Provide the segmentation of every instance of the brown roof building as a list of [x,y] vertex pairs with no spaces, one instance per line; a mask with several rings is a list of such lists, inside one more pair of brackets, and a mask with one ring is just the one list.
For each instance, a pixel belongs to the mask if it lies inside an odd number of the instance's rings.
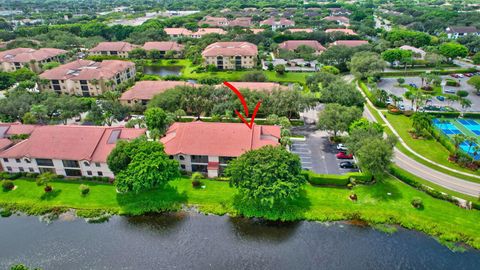
[[221,17],[217,17],[207,16],[200,21],[199,21],[198,25],[203,25],[205,24],[214,27],[225,27],[229,25],[229,22],[227,18]]
[[130,105],[139,104],[145,105],[156,95],[178,86],[195,86],[196,84],[191,83],[183,81],[138,81],[134,86],[127,91],[123,93],[119,100],[122,104],[126,105]]
[[336,22],[340,25],[349,25],[349,18],[342,16],[328,16],[324,18],[323,19],[323,20]]
[[298,47],[302,46],[306,46],[310,47],[314,49],[316,54],[318,54],[326,50],[327,49],[318,42],[319,41],[313,40],[289,40],[281,43],[278,48],[281,49],[292,51],[296,50]]
[[146,42],[143,47],[146,51],[156,50],[159,51],[162,56],[163,57],[168,51],[172,51],[174,52],[174,56],[177,56],[181,54],[184,49],[184,45],[182,45],[176,42],[172,41],[161,41],[159,42]]
[[295,22],[291,20],[285,18],[281,18],[277,20],[273,17],[272,17],[268,19],[260,22],[260,25],[268,25],[272,27],[272,31],[273,30],[284,28],[293,27],[295,24]]
[[252,68],[255,66],[258,53],[257,46],[251,43],[247,42],[216,42],[206,47],[202,53],[202,55],[207,65],[213,65],[222,70],[225,69],[233,69]]
[[314,31],[312,28],[292,28],[285,30],[288,31],[292,33],[296,33],[300,32],[311,33]]
[[252,18],[248,17],[239,17],[229,22],[229,26],[247,27],[251,27],[252,25]]
[[123,57],[125,58],[128,57],[128,53],[135,48],[136,48],[136,46],[127,42],[100,42],[97,46],[89,50],[90,54],[95,55],[109,55]]
[[41,65],[52,61],[59,62],[63,62],[64,57],[68,51],[52,48],[30,49],[32,48],[18,48],[9,50],[0,52],[0,71],[10,72],[21,68],[26,67],[33,71],[38,73],[42,71]]
[[40,78],[50,81],[47,85],[41,85],[41,89],[53,91],[60,93],[84,96],[96,96],[110,90],[114,90],[116,86],[130,79],[134,78],[136,70],[133,62],[117,60],[106,60],[101,62],[97,62],[88,60],[76,60],[76,61],[57,67],[40,74]]
[[363,45],[368,44],[368,41],[364,40],[338,40],[334,42],[333,41],[332,46],[334,46],[341,45],[349,47],[355,47]]

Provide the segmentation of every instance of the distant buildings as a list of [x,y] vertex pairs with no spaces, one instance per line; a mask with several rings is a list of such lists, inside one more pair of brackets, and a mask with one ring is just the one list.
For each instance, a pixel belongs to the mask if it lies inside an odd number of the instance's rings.
[[181,170],[192,172],[198,172],[203,173],[212,178],[222,175],[229,161],[239,156],[248,151],[260,148],[267,145],[279,146],[280,132],[280,126],[269,126],[255,125],[250,129],[242,123],[210,123],[197,121],[188,123],[174,123],[168,130],[165,136],[161,140],[165,147],[165,152],[179,162]]
[[235,26],[242,27],[246,27],[244,28],[250,27],[253,25],[252,20],[252,18],[248,17],[239,17],[229,22],[229,26],[233,27]]
[[329,8],[330,14],[332,16],[347,16],[351,15],[351,11],[348,10],[343,8]]
[[161,41],[157,42],[146,42],[142,48],[147,51],[155,50],[159,51],[162,56],[163,56],[169,51],[173,51],[176,55],[180,55],[184,49],[184,46],[176,42],[172,41]]
[[368,41],[364,40],[338,40],[334,42],[333,41],[332,46],[341,45],[349,47],[355,47],[363,45],[368,44]]
[[401,45],[400,49],[405,50],[411,51],[413,53],[413,57],[416,59],[424,59],[426,54],[427,53],[423,50],[412,46],[406,45],[402,46]]
[[300,33],[298,32],[312,33],[313,31],[313,29],[311,28],[288,28],[290,29],[285,30],[290,32],[293,33]]
[[18,48],[9,50],[0,52],[0,70],[2,71],[9,72],[17,70],[21,68],[26,67],[30,69],[35,72],[40,73],[42,70],[42,65],[46,63],[54,61],[57,62],[63,62],[63,60],[66,55],[67,51],[59,49],[49,48],[34,49],[28,48]]
[[145,105],[156,95],[165,92],[166,90],[174,88],[178,86],[195,86],[195,84],[190,83],[183,81],[138,81],[133,87],[122,94],[119,100],[122,104],[127,105],[131,105],[138,104]]
[[326,29],[325,32],[328,33],[334,33],[338,32],[343,33],[346,35],[357,35],[354,31],[350,29],[336,28],[334,29]]
[[315,54],[319,54],[327,49],[318,42],[319,41],[313,40],[289,40],[281,43],[278,47],[280,49],[291,51],[298,49],[298,47],[302,46],[306,46],[311,48],[315,50]]
[[323,19],[323,20],[335,22],[339,24],[339,25],[343,25],[348,26],[349,24],[349,19],[347,17],[341,16],[328,16],[324,18]]
[[295,26],[295,25],[294,21],[284,18],[276,19],[273,17],[272,17],[268,19],[260,22],[260,26],[268,25],[271,26],[273,31],[274,31],[278,29],[286,28]]
[[199,28],[197,31],[193,32],[185,28],[164,28],[164,30],[170,38],[175,39],[183,37],[196,38],[200,38],[208,34],[217,34],[224,35],[228,33],[224,30],[220,28]]
[[136,46],[131,44],[127,42],[100,42],[98,45],[88,51],[92,55],[106,55],[117,56],[125,58],[127,58],[130,51],[132,51]]
[[[145,134],[145,129],[132,129],[120,127],[78,126],[50,126],[27,126],[24,132],[29,132],[29,137],[0,151],[0,165],[7,171],[12,173],[19,172],[23,172],[40,173],[49,172],[59,175],[75,177],[83,176],[88,177],[96,176],[113,178],[114,176],[108,167],[107,162],[107,158],[119,140],[130,140]],[[5,134],[9,134],[9,130],[17,128],[17,125],[9,125],[0,124],[0,143]]]
[[41,79],[49,82],[46,84],[41,84],[41,90],[54,91],[58,93],[68,94],[82,96],[95,96],[100,95],[109,90],[114,90],[117,85],[134,78],[136,70],[133,62],[117,60],[105,60],[101,62],[97,62],[88,60],[78,60],[46,71],[39,75]]
[[243,27],[248,27],[252,26],[252,19],[249,17],[239,17],[232,20],[228,20],[227,18],[221,17],[215,17],[207,16],[201,20],[198,24],[201,26],[206,24],[207,25],[214,27],[232,27],[236,26]]
[[457,38],[469,35],[480,35],[480,31],[475,27],[474,27],[452,26],[451,27],[447,27],[445,32],[447,33],[448,38],[453,39],[457,39]]
[[227,69],[231,70],[235,69],[252,68],[255,66],[258,54],[257,46],[251,43],[247,42],[216,42],[206,47],[202,54],[206,65],[213,65],[217,68],[221,70]]

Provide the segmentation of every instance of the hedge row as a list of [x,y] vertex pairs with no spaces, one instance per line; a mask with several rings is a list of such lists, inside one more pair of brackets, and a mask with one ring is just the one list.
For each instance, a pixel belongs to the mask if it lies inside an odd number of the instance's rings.
[[360,81],[358,82],[360,87],[363,91],[367,97],[374,105],[375,106],[379,108],[385,108],[386,106],[386,104],[376,99],[373,95],[370,90],[367,86],[363,81]]
[[426,113],[435,117],[453,118],[457,118],[462,114],[459,112],[438,112],[431,111],[427,112]]
[[371,175],[364,174],[359,172],[349,173],[342,175],[320,174],[310,171],[303,171],[302,173],[306,178],[308,182],[314,185],[342,186],[347,186],[352,178],[356,183],[360,183],[364,184],[370,182],[372,179]]
[[413,187],[428,194],[433,197],[439,199],[443,200],[459,205],[459,201],[451,195],[445,194],[436,190],[424,185],[416,180],[416,176],[399,168],[392,164],[389,169],[390,173],[400,180]]
[[[0,175],[0,179],[15,180],[21,178],[25,178],[34,179],[36,178],[41,174],[37,173],[23,172],[11,173],[5,172],[1,172]],[[74,181],[76,180],[87,181],[92,181],[110,183],[111,181],[112,180],[108,177],[94,176],[90,177],[82,176],[80,177],[76,177],[68,178],[69,182],[70,180]],[[57,180],[61,179],[65,179],[65,175],[56,175],[55,178]]]
[[[421,74],[426,73],[426,71],[406,71],[408,72],[400,71],[395,71],[393,72],[383,72],[379,74],[383,77],[387,77],[408,76],[417,76]],[[466,69],[446,70],[435,70],[431,71],[432,74],[441,75],[445,75],[457,73],[469,73],[478,71],[474,68],[470,68]]]
[[480,113],[464,113],[463,116],[465,118],[467,118],[480,119]]

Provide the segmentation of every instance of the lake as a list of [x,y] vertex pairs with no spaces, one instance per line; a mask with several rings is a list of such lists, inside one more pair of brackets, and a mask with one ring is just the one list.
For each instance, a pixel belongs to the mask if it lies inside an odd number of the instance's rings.
[[145,65],[143,69],[144,74],[158,75],[160,76],[179,75],[181,74],[182,66],[149,66]]
[[57,220],[49,224],[40,222],[38,217],[28,216],[14,216],[7,218],[0,218],[0,269],[6,269],[16,262],[46,269],[161,269],[289,269],[477,269],[480,262],[480,252],[469,249],[465,252],[453,252],[430,237],[418,232],[399,228],[398,232],[391,234],[380,232],[368,227],[361,227],[340,223],[327,223],[305,222],[279,224],[225,216],[207,216],[199,214],[176,213],[152,216],[126,217],[113,216],[108,222],[99,224],[88,224],[83,219]]

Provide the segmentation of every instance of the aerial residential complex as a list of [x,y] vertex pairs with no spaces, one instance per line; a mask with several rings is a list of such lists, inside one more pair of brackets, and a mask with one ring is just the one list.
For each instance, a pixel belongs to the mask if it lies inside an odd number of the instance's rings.
[[210,123],[197,121],[188,123],[174,123],[168,130],[165,136],[160,140],[165,146],[166,153],[171,156],[180,163],[180,168],[185,171],[190,172],[201,172],[213,178],[221,176],[229,161],[241,155],[247,151],[257,149],[267,145],[279,145],[280,133],[280,127],[276,126],[270,126],[254,125],[252,129],[247,129],[243,123]]
[[88,51],[92,55],[107,55],[116,56],[124,58],[127,58],[130,51],[132,51],[135,47],[135,46],[127,42],[102,42],[93,48]]
[[208,45],[202,53],[206,65],[212,65],[221,70],[226,69],[234,70],[232,69],[252,68],[256,65],[257,61],[258,51],[257,46],[251,43],[247,42],[215,42],[215,43]]
[[82,96],[97,96],[107,91],[115,89],[115,86],[134,78],[136,69],[133,62],[117,60],[105,60],[101,62],[97,62],[88,60],[77,60],[57,67],[40,74],[41,79],[49,82],[41,85],[41,89],[66,94]]
[[33,48],[18,48],[14,49],[8,50],[0,52],[0,70],[8,72],[17,70],[21,68],[26,67],[39,74],[42,70],[42,65],[49,62],[62,62],[66,55],[67,51],[59,49],[51,48],[31,49]]
[[122,94],[119,99],[122,104],[127,105],[131,105],[138,104],[145,105],[156,95],[165,92],[166,90],[174,88],[178,86],[194,86],[195,84],[190,83],[182,81],[139,81],[131,88]]
[[9,129],[23,129],[23,132],[29,132],[27,138],[0,151],[0,161],[1,167],[8,172],[25,172],[38,173],[51,172],[58,175],[77,177],[82,176],[88,177],[97,176],[108,177],[113,178],[114,176],[108,167],[106,163],[108,156],[115,146],[118,140],[130,140],[139,137],[145,133],[145,129],[131,129],[119,127],[79,126],[28,126],[24,127],[16,125],[0,125],[0,137],[7,136],[13,133]]

